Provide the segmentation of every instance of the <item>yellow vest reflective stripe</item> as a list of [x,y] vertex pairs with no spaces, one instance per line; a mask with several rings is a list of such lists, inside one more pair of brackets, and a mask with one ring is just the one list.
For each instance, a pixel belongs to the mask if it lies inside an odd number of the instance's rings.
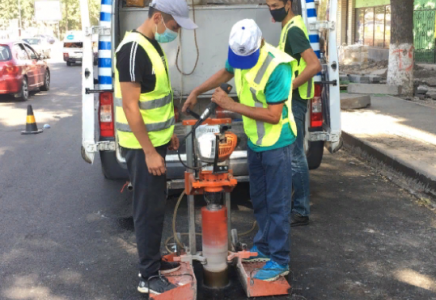
[[[286,24],[282,30],[280,39],[278,47],[281,51],[285,51],[285,47],[288,34],[288,32],[291,28],[295,26],[301,29],[304,33],[307,39],[309,40],[307,29],[303,20],[301,16],[295,16]],[[301,98],[306,100],[310,99],[314,97],[314,82],[312,77],[310,80],[302,85],[298,88]],[[295,77],[295,70],[300,74],[306,69],[307,64],[301,56],[299,63],[297,59],[292,62],[293,74],[293,80]]]
[[[168,68],[167,59],[164,52],[165,62],[162,59],[159,53],[149,41],[139,33],[133,32],[127,32],[116,52],[118,52],[124,44],[131,42],[137,43],[137,47],[142,47],[150,58],[156,77],[156,85],[153,91],[146,93],[141,93],[138,104],[140,111],[150,139],[154,147],[162,146],[168,143],[173,135],[175,123],[173,97],[169,76],[167,72]],[[131,149],[140,149],[141,146],[129,127],[122,105],[122,101],[118,70],[115,67],[115,98],[114,102],[115,108],[115,124],[119,144],[123,147]]]
[[[258,63],[251,69],[247,70],[235,69],[235,83],[238,96],[241,103],[251,107],[267,108],[268,106],[265,95],[265,88],[270,76],[278,65],[282,63],[291,63],[294,58],[266,43],[261,49]],[[295,136],[297,135],[297,130],[295,121],[292,112],[292,89],[291,87],[288,99],[285,103],[288,109],[288,118],[284,119],[282,117],[278,124],[272,124],[256,120],[243,116],[244,131],[252,143],[262,147],[268,147],[274,145],[280,137],[283,125],[288,123]]]

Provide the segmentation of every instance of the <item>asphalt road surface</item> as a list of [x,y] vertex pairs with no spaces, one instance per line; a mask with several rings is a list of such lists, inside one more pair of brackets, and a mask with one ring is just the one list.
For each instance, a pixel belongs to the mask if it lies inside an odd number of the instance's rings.
[[[52,63],[52,90],[34,94],[27,103],[14,102],[11,98],[0,98],[0,299],[49,300],[83,299],[108,300],[147,298],[136,292],[137,279],[135,242],[130,214],[130,194],[120,192],[123,182],[106,181],[102,176],[98,156],[94,165],[85,164],[80,155],[81,123],[80,66],[66,67],[64,63]],[[262,299],[328,299],[421,300],[436,299],[436,215],[421,205],[414,198],[346,152],[342,151],[334,155],[326,154],[322,167],[311,173],[312,222],[310,226],[292,229],[291,281],[294,295]],[[241,185],[233,197],[233,223],[241,232],[250,229],[253,218],[246,185]],[[201,266],[196,265],[199,280],[198,299],[246,299],[244,293],[231,270],[231,285],[223,291],[210,291],[201,286]],[[32,104],[38,125],[50,124],[51,128],[38,135],[22,136],[19,132],[24,128],[27,104]],[[171,235],[170,222],[177,195],[167,201],[168,212],[163,237]],[[186,201],[179,210],[178,231],[186,231]],[[251,245],[252,235],[244,237],[242,241]],[[199,198],[196,209],[204,205]]]

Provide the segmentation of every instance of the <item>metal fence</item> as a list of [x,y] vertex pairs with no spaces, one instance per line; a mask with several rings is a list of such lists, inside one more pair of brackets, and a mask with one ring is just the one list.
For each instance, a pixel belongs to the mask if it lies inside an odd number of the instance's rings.
[[415,57],[415,62],[430,63],[436,63],[435,34],[435,24],[436,10],[414,10],[414,35]]

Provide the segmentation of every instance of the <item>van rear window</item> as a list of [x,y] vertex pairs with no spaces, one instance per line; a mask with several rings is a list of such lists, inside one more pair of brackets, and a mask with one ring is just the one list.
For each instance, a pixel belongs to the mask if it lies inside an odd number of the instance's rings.
[[73,43],[64,43],[64,48],[83,48],[83,43],[81,42],[77,42]]
[[10,50],[9,52],[9,47],[5,45],[0,45],[0,61],[7,61],[11,59]]

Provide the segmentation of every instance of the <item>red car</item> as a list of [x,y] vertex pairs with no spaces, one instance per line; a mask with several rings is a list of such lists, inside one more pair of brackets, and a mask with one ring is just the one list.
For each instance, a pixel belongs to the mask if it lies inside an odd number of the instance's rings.
[[28,99],[30,91],[39,89],[43,91],[48,91],[50,86],[50,72],[46,61],[43,60],[29,44],[21,41],[4,41],[0,40],[0,94],[12,94],[18,99],[24,101]]

